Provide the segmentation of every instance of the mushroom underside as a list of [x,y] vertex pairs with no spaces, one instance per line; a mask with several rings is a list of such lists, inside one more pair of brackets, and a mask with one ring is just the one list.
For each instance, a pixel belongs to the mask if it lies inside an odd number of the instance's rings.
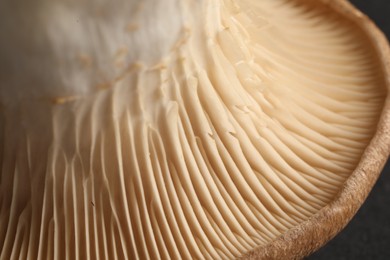
[[[151,64],[138,60],[127,60],[126,51],[117,53],[112,64],[119,67],[110,79],[95,84],[86,92],[67,95],[60,91],[44,97],[25,98],[17,105],[0,105],[0,259],[229,259],[239,257],[260,246],[267,245],[289,230],[308,220],[333,200],[356,167],[376,131],[387,93],[384,74],[379,57],[370,40],[354,22],[346,19],[322,2],[285,0],[260,1],[250,0],[235,1],[220,0],[181,4],[182,27],[168,52]],[[1,86],[0,95],[6,96],[7,86]],[[135,26],[132,30],[127,34],[142,29]],[[80,69],[79,74],[92,75]]]

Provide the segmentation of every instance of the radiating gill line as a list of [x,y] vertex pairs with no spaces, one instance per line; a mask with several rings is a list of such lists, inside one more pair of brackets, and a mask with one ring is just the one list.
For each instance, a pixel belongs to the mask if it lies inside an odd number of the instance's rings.
[[[100,133],[96,135],[97,141],[96,159],[97,163],[94,170],[95,175],[100,173],[103,185],[103,190],[100,194],[100,198],[102,202],[102,206],[101,212],[103,212],[102,226],[103,228],[103,237],[105,248],[107,248],[107,254],[110,258],[114,258],[113,238],[109,235],[112,235],[112,225],[113,219],[117,218],[114,205],[110,196],[109,180],[109,176],[105,169],[107,169],[105,159],[105,140],[106,138],[104,133],[100,132]],[[133,254],[138,257],[136,243],[133,239]],[[109,208],[110,209],[109,213],[103,208]],[[80,255],[80,259],[82,259],[84,255]],[[103,222],[105,218],[107,222]],[[130,232],[134,233],[132,230]],[[134,234],[132,238],[134,239]],[[106,189],[106,192],[103,191]]]
[[[197,100],[192,101],[188,100],[184,96],[179,99],[182,100],[186,100],[189,102],[180,102],[181,109],[179,110],[182,114],[181,118],[183,126],[183,131],[186,133],[183,135],[187,137],[187,142],[190,140],[194,140],[187,145],[192,146],[192,151],[195,156],[199,154],[195,140],[195,137],[191,125],[197,125],[197,122],[189,122],[189,117],[186,111],[198,111],[202,111],[201,107],[199,107],[200,102],[201,101]],[[207,168],[203,160],[204,160],[201,156],[197,156],[198,166],[201,174],[204,175],[205,172],[207,172]],[[214,193],[213,197],[215,198],[215,202],[217,205],[224,201],[224,200],[220,195],[215,193],[214,190],[219,190],[215,187],[209,187],[210,192]],[[190,99],[196,97],[195,89],[191,88],[185,88],[185,90],[190,90],[186,96]],[[238,228],[239,223],[235,223],[235,220],[229,220],[229,225],[233,227],[237,226],[235,232],[243,232],[238,230],[243,228],[242,227]],[[220,205],[217,207],[223,207],[219,209],[222,213],[230,210],[225,203],[224,205]],[[185,104],[192,104],[195,106],[198,104],[198,107],[194,107],[190,107],[186,110]],[[214,176],[213,175],[211,181],[206,181],[206,185],[210,186],[213,181]],[[224,214],[226,219],[231,214]],[[245,233],[241,233],[242,237]],[[188,129],[186,132],[184,129]],[[207,178],[207,176],[204,177]],[[247,238],[244,239],[247,240]]]
[[[236,203],[240,206],[241,210],[246,213],[246,216],[249,216],[251,221],[256,224],[256,229],[260,230],[264,232],[269,236],[274,236],[274,233],[269,233],[268,229],[263,229],[264,222],[269,223],[273,222],[272,217],[266,212],[265,217],[262,222],[255,216],[259,217],[257,210],[255,215],[253,210],[248,211],[246,208],[242,209],[247,204],[245,203],[241,204],[243,199],[253,201],[257,205],[258,202],[251,196],[247,197],[248,190],[241,185],[242,181],[242,176],[236,174],[240,174],[240,173],[232,158],[231,159],[227,149],[222,142],[218,135],[215,135],[215,138],[219,153],[221,154],[221,160],[223,157],[223,164],[226,165],[226,170],[231,172],[230,175],[232,179],[228,184],[229,192],[233,192],[232,194],[240,193],[233,198],[237,201]],[[207,158],[213,158],[207,155],[206,159]],[[262,209],[262,204],[258,206]]]
[[163,170],[164,166],[160,165],[166,159],[161,155],[161,151],[157,151],[162,147],[161,141],[158,138],[158,133],[153,130],[150,130],[149,139],[151,140],[150,145],[151,157],[153,169],[160,194],[161,198],[162,208],[161,212],[156,212],[156,215],[162,215],[160,216],[156,216],[156,220],[159,226],[163,229],[161,232],[169,252],[171,258],[184,258],[191,257],[191,254],[188,249],[183,237],[182,232],[179,227],[173,214],[168,195],[163,175],[164,174]]
[[[185,158],[184,154],[183,149],[180,144],[180,140],[172,140],[172,147],[176,147],[175,152],[176,156],[172,159],[175,164],[180,170],[180,176],[178,173],[178,177],[184,184],[183,189],[187,194],[188,201],[194,208],[194,213],[196,217],[200,222],[205,233],[206,234],[210,234],[205,230],[212,230],[211,223],[207,219],[206,215],[202,207],[202,198],[197,196],[196,189],[197,183],[192,181],[198,181],[195,179],[191,181],[191,173],[185,162]],[[223,248],[224,252],[229,252],[229,254],[233,254],[226,246],[222,241],[223,240],[215,235],[211,236],[212,240],[218,248]],[[174,136],[180,136],[180,122],[174,132]],[[183,155],[184,159],[180,159],[177,157],[182,157]]]
[[357,155],[355,154],[357,153],[351,152],[346,155],[341,154],[346,151],[335,149],[337,150],[331,149],[326,149],[312,141],[300,135],[293,133],[292,132],[293,137],[299,142],[308,147],[312,147],[317,150],[320,151],[327,157],[325,154],[332,153],[333,151],[333,154],[339,155],[345,158],[350,158],[350,161],[353,166],[355,162],[356,164],[356,159],[352,159],[351,158],[353,158]]
[[366,127],[372,125],[367,122],[357,119],[350,118],[343,115],[334,111],[330,110],[325,107],[321,106],[315,102],[299,95],[291,95],[290,98],[295,101],[293,102],[298,106],[305,110],[307,112],[313,115],[317,115],[322,118],[325,122],[333,124],[337,124],[344,127],[352,127],[350,128],[362,131],[365,130],[367,132]]
[[[280,155],[280,160],[284,160],[284,161],[290,168],[295,170],[304,172],[309,175],[317,179],[322,182],[337,185],[338,183],[338,177],[334,175],[330,176],[324,174],[320,171],[316,170],[315,166],[309,164],[309,162],[306,162],[299,157],[295,156],[289,157],[292,155],[288,153],[290,150],[280,142],[275,145],[270,144],[269,146],[264,146],[269,148],[271,159],[267,160],[270,162],[273,160],[272,157],[279,153]],[[284,147],[287,150],[283,150]],[[332,170],[336,173],[337,171]],[[324,168],[329,168],[328,166]],[[275,168],[279,167],[274,166]]]
[[[253,214],[253,212],[249,211],[245,208],[244,210],[242,209],[245,205],[244,200],[240,210],[237,205],[241,201],[231,197],[227,190],[224,186],[221,180],[214,175],[213,176],[214,180],[222,196],[236,218],[239,223],[243,225],[246,232],[253,239],[256,244],[259,244],[259,241],[255,241],[262,238],[260,236],[259,238],[254,230],[262,226],[258,221]],[[197,144],[201,154],[206,155],[205,149],[202,149],[202,144],[200,140],[197,143]],[[210,171],[213,169],[209,162],[206,162],[208,166],[207,166]],[[261,232],[261,236],[267,237],[266,233]],[[242,239],[246,243],[248,242],[239,236],[237,239]]]
[[[108,259],[108,249],[107,242],[108,240],[104,224],[100,225],[105,221],[104,215],[102,212],[105,205],[102,203],[102,194],[107,194],[105,182],[103,182],[103,175],[99,167],[95,166],[103,164],[99,160],[101,157],[101,140],[99,137],[97,123],[95,122],[98,115],[97,112],[97,103],[101,100],[97,99],[93,104],[89,112],[91,116],[89,119],[89,127],[83,127],[84,131],[88,131],[90,145],[89,150],[84,153],[85,161],[90,162],[86,170],[90,176],[92,185],[91,189],[91,194],[92,198],[91,205],[93,209],[94,218],[93,219],[95,247],[95,254],[97,259]],[[134,249],[130,249],[132,257],[135,257]],[[75,191],[73,194],[75,202],[77,197],[77,196]],[[73,176],[79,171],[72,170]],[[81,259],[80,255],[77,255],[76,259]],[[77,214],[73,217],[77,220]],[[78,147],[79,152],[83,150]]]
[[[170,197],[175,199],[175,212],[180,211],[185,218],[182,224],[191,223],[191,228],[194,233],[193,237],[198,237],[207,247],[208,252],[214,257],[217,257],[217,253],[215,250],[215,246],[224,247],[220,240],[216,236],[207,237],[205,233],[207,222],[202,214],[202,209],[199,209],[200,205],[198,201],[193,197],[194,191],[190,181],[188,180],[188,176],[183,176],[183,174],[188,174],[185,169],[185,167],[181,161],[177,156],[180,156],[181,154],[178,144],[178,140],[174,139],[178,136],[177,131],[177,106],[172,106],[163,117],[167,119],[162,122],[162,132],[167,134],[167,137],[164,141],[164,147],[167,148],[166,153],[174,156],[167,158],[169,170],[168,169],[169,175],[172,179],[171,187],[169,191],[174,192],[175,195]],[[180,174],[177,173],[176,164],[181,167]],[[192,207],[197,206],[197,210]],[[188,191],[190,195],[186,195]]]
[[[326,83],[323,79],[321,82],[316,80],[312,79],[313,75],[306,73],[304,75],[300,74],[296,71],[299,66],[298,64],[294,63],[289,66],[283,65],[279,62],[271,61],[272,64],[280,70],[274,72],[274,76],[278,75],[280,80],[286,79],[286,73],[290,77],[288,86],[292,87],[291,83],[295,83],[290,79],[295,79],[297,83],[301,83],[299,88],[304,88],[306,91],[306,88],[316,86],[315,90],[319,94],[324,96],[328,96],[336,100],[343,101],[353,98],[356,99],[366,100],[367,96],[362,93],[358,92],[351,92],[347,90],[343,89],[337,89],[336,94],[334,91],[330,91],[332,87],[328,85],[335,82],[330,82]],[[337,84],[343,82],[341,78],[336,80]],[[374,98],[380,94],[373,93]],[[350,77],[351,80],[358,80],[354,77]],[[269,60],[274,60],[278,58],[275,57]],[[291,62],[286,61],[287,64]]]
[[[207,163],[209,169],[215,169],[216,172],[221,171],[221,175],[220,173],[219,176],[223,176],[225,178],[215,178],[217,184],[220,183],[224,189],[219,189],[225,192],[224,196],[225,200],[229,200],[230,196],[233,195],[231,200],[235,207],[240,207],[240,212],[245,213],[245,216],[254,228],[261,228],[261,224],[257,218],[252,214],[254,213],[250,211],[244,206],[246,205],[243,200],[242,196],[239,191],[235,184],[233,179],[228,179],[224,176],[229,176],[228,169],[223,166],[219,162],[222,158],[226,158],[227,154],[220,150],[221,146],[217,144],[221,142],[217,135],[215,137],[216,146],[220,146],[218,153],[220,157],[217,162],[213,162],[219,166],[214,166],[210,165],[213,164],[212,159],[217,159],[207,155],[206,148],[203,147],[204,142],[197,138],[197,144],[199,148],[205,159],[210,158],[206,161],[211,160]],[[209,144],[209,142],[206,142],[208,146]]]
[[[244,162],[239,159],[240,156],[236,155],[237,149],[233,148],[232,147],[231,145],[225,146],[228,144],[233,140],[226,142],[226,138],[224,142],[221,138],[222,142],[226,148],[228,150],[230,146],[230,150],[235,153],[228,155],[229,158],[233,155],[235,163],[235,167],[239,166],[238,167],[242,169],[238,171],[238,174],[230,175],[235,178],[234,183],[235,181],[236,185],[240,184],[240,190],[246,193],[242,195],[247,197],[249,194],[249,198],[250,198],[254,199],[252,200],[257,206],[257,197],[254,192],[254,188],[252,184],[251,186],[248,181],[242,175],[242,173],[245,173],[252,170],[246,166],[245,166]],[[201,97],[201,100],[203,100],[205,108],[207,109],[208,105],[205,103],[209,102],[210,95],[211,93],[203,94],[207,96],[204,96],[200,91],[200,93],[203,97]],[[217,128],[221,128],[220,123],[224,122],[219,119],[215,122],[219,123],[213,126],[215,130],[214,129],[215,133],[219,136],[221,136],[221,134]],[[207,115],[209,123],[210,121],[210,126],[212,126],[214,120],[211,120],[209,115],[206,114]],[[201,81],[205,83],[207,82],[205,78]],[[217,103],[214,103],[214,109],[216,108]],[[216,111],[212,110],[213,114],[214,113]],[[221,113],[217,115],[220,117]],[[262,207],[261,203],[259,206]],[[209,97],[207,99],[204,97]],[[202,86],[202,83],[199,85]],[[222,135],[222,136],[226,136],[227,135]],[[243,188],[246,187],[248,188]]]
[[[267,222],[274,223],[271,225],[275,225],[280,227],[278,228],[286,228],[282,226],[281,227],[279,222],[275,222],[275,219],[269,212],[263,204],[265,202],[261,202],[258,200],[262,197],[261,196],[257,198],[249,197],[246,194],[248,190],[248,189],[241,186],[239,188],[241,192],[245,192],[241,195],[247,200],[247,202],[249,198],[251,202],[254,206],[259,208],[259,210],[256,210],[256,214],[258,214],[258,212],[262,212],[265,214],[265,218]],[[241,176],[238,171],[239,175],[235,174],[231,175],[235,184],[237,185],[242,183],[243,184],[242,180],[245,176]],[[228,147],[225,148],[226,143],[221,139],[219,139],[219,134],[218,136],[215,132],[216,141],[220,143],[220,147],[226,149],[228,149]],[[257,184],[259,188],[262,188],[261,184],[259,181]],[[248,185],[249,183],[243,182]],[[236,163],[234,166],[237,167]],[[252,188],[248,188],[251,190],[252,190]],[[232,155],[228,155],[229,157]],[[270,200],[269,203],[270,201],[272,205],[272,203]],[[241,161],[240,164],[242,163]]]
[[[272,121],[267,122],[267,127],[261,129],[264,131],[268,129],[272,130],[276,136],[288,144],[290,148],[295,150],[295,153],[303,149],[306,151],[305,154],[311,154],[313,160],[320,160],[321,156],[326,162],[330,159],[337,161],[339,160],[344,161],[350,161],[349,157],[338,156],[339,158],[327,148],[318,146],[319,145],[313,146],[301,145],[299,140],[294,140],[297,138],[290,135],[288,130],[283,126],[279,124],[272,123]],[[295,149],[300,146],[299,150]],[[310,150],[314,153],[310,153],[309,151]],[[299,156],[305,156],[304,154]]]
[[[114,203],[119,205],[114,205],[113,203],[114,210],[122,210],[116,214],[118,218],[116,221],[121,227],[125,226],[127,228],[120,228],[119,232],[124,238],[122,247],[128,248],[131,244],[130,250],[124,250],[123,253],[125,257],[139,257],[135,246],[136,240],[132,225],[132,210],[130,209],[132,205],[132,198],[128,195],[130,190],[135,190],[135,194],[137,194],[137,188],[140,189],[139,193],[145,195],[136,195],[142,197],[137,201],[141,201],[142,205],[140,211],[144,216],[140,218],[148,223],[144,224],[148,229],[145,233],[153,234],[154,233],[149,231],[152,229],[147,209],[147,200],[145,197],[148,187],[144,187],[141,180],[138,178],[138,172],[142,172],[139,165],[140,160],[129,160],[129,158],[134,158],[135,151],[134,144],[135,143],[134,132],[130,125],[128,120],[129,118],[126,112],[120,115],[122,124],[115,122],[112,123],[113,127],[112,131],[115,133],[115,141],[112,142],[114,151],[108,150],[109,153],[115,154],[117,162],[116,168],[110,169],[118,173],[119,177],[120,187],[117,187],[120,198]],[[149,244],[147,239],[147,246],[152,248],[156,246],[155,243]],[[151,181],[146,177],[150,176],[145,176],[146,182]],[[157,255],[152,255],[151,258],[159,256]]]
[[[205,180],[201,181],[200,178],[190,178],[194,180],[193,181],[194,188],[201,191],[202,194],[197,194],[203,206],[204,211],[209,218],[210,223],[213,227],[213,221],[215,227],[222,228],[226,231],[225,232],[224,237],[221,237],[221,241],[225,239],[225,244],[229,244],[233,245],[233,241],[235,238],[232,232],[235,230],[243,235],[244,235],[242,228],[238,226],[238,224],[231,220],[227,222],[227,220],[223,218],[221,212],[223,212],[218,202],[216,202],[218,198],[214,199],[211,193],[212,187],[208,187],[210,183],[207,185]],[[181,141],[183,148],[183,154],[188,166],[190,176],[198,176],[203,179],[204,177],[201,171],[197,171],[198,174],[191,172],[191,168],[195,167],[190,164],[190,159],[194,163],[194,158],[188,158],[191,156],[186,151],[190,150],[189,144],[186,141],[186,137],[183,133],[182,127],[179,127],[179,137]],[[243,251],[242,245],[236,245],[232,251],[230,250],[232,254],[237,255],[239,251]],[[207,196],[207,198],[204,197]]]
[[349,150],[355,152],[359,152],[359,150],[349,146],[335,142],[329,139],[321,133],[315,131],[303,124],[294,117],[285,113],[288,111],[283,111],[284,113],[280,111],[274,111],[275,117],[291,134],[295,134],[303,136],[308,139],[318,143],[320,145],[332,150]]
[[[112,147],[113,144],[107,139],[111,136],[106,137],[108,133],[102,132],[99,139],[100,141],[100,156],[101,172],[103,180],[103,183],[109,187],[112,187],[115,176],[110,174],[111,170],[115,168],[106,161],[107,153],[111,153],[110,145]],[[113,255],[118,251],[113,241],[118,235],[115,235],[115,230],[114,222],[119,222],[120,217],[118,212],[117,203],[114,199],[115,195],[111,194],[118,191],[108,188],[108,206],[111,210],[111,216],[109,224],[109,228],[107,231],[111,238],[108,242],[112,242],[107,246],[111,252],[111,257],[117,257]],[[129,196],[132,198],[135,196],[130,188]],[[138,244],[138,247],[134,247],[134,250],[142,248],[143,243],[140,245]],[[128,227],[127,231],[131,233],[133,232],[131,227]],[[129,242],[137,243],[135,237]],[[120,239],[125,239],[123,234],[119,234]],[[146,240],[142,240],[138,241],[138,243],[142,243]],[[133,210],[134,214],[136,214],[137,210]],[[133,252],[132,254],[137,255],[137,252]],[[117,232],[125,232],[120,230]],[[147,251],[142,253],[147,254]],[[125,223],[131,219],[129,218]],[[137,205],[137,203],[134,204]]]
[[[294,117],[302,123],[307,126],[311,129],[318,132],[320,131],[326,136],[330,139],[333,138],[349,138],[351,143],[355,142],[359,142],[359,140],[367,138],[367,134],[362,134],[355,131],[351,131],[349,132],[345,130],[335,127],[330,124],[325,122],[318,117],[313,115],[305,110],[301,109],[298,105],[289,102],[285,102],[286,109],[289,109]],[[352,143],[351,146],[355,146]]]
[[[256,194],[260,197],[258,198],[263,198],[263,202],[267,207],[272,208],[274,208],[269,205],[273,205],[275,210],[280,214],[282,215],[286,214],[279,207],[276,202],[271,199],[271,197],[266,189],[261,185],[262,186],[258,186],[259,190],[262,193],[258,193]],[[261,183],[257,177],[255,173],[254,176],[248,175],[250,176],[247,177],[251,184],[258,182],[260,185]],[[265,169],[262,173],[264,174],[268,174],[268,171],[271,175],[271,172],[269,172],[269,169]],[[247,155],[246,153],[246,159],[248,160],[248,153]],[[250,162],[248,161],[248,162],[250,166]],[[264,194],[264,196],[262,195],[259,194]],[[253,169],[252,165],[251,168]],[[272,177],[269,178],[272,179]],[[253,171],[252,169],[251,172]]]
[[[211,233],[209,237],[206,234],[208,229],[204,229],[204,225],[207,220],[201,218],[199,219],[194,209],[191,205],[190,199],[188,197],[185,193],[184,189],[179,179],[177,171],[174,167],[174,163],[170,163],[170,171],[172,174],[174,184],[176,187],[176,192],[178,193],[178,197],[183,209],[187,219],[190,219],[192,224],[196,224],[198,226],[192,228],[195,228],[196,236],[199,240],[198,242],[204,245],[208,253],[214,258],[218,258],[219,255],[216,249],[219,247],[224,248],[225,252],[229,252],[228,251],[216,235]],[[231,254],[230,257],[234,257]]]
[[[372,57],[369,55],[367,55],[367,51],[363,48],[361,44],[357,44],[351,45],[347,48],[342,44],[336,42],[332,43],[324,44],[323,39],[319,39],[311,37],[311,41],[302,41],[301,38],[291,37],[288,32],[278,33],[274,32],[273,35],[275,35],[282,41],[283,41],[286,45],[287,41],[289,46],[304,50],[308,53],[312,53],[316,54],[319,52],[328,54],[332,57],[336,57],[337,55],[344,54],[347,56],[343,57],[339,57],[340,61],[348,61],[355,60],[355,57],[351,57],[350,55],[358,55],[358,57]],[[363,65],[370,61],[365,59],[360,59],[357,65]],[[328,67],[333,69],[333,65],[337,68],[341,69],[346,66],[339,67],[341,65],[337,63],[332,65],[332,67]],[[354,69],[352,66],[348,69]],[[336,46],[338,49],[334,50]],[[327,35],[326,38],[330,38]]]
[[[101,258],[108,259],[109,259],[109,248],[108,243],[110,240],[107,235],[107,228],[105,224],[105,223],[109,223],[109,220],[105,218],[105,214],[104,210],[105,206],[103,200],[103,193],[101,193],[97,196],[96,201],[97,209],[99,210],[98,214],[101,218],[100,219],[100,223],[99,227],[97,224],[97,228],[101,230],[99,248],[102,248],[103,252]],[[137,259],[138,257],[135,248],[129,250],[131,250],[131,255],[134,255]]]
[[[276,57],[282,60],[288,64],[295,63],[305,70],[321,75],[334,77],[334,75],[326,71],[318,71],[319,68],[328,68],[334,71],[334,73],[340,74],[342,73],[355,71],[364,66],[372,65],[372,56],[366,52],[361,47],[361,45],[344,47],[346,46],[340,44],[340,48],[336,51],[333,49],[337,46],[333,45],[332,52],[324,50],[316,50],[312,55],[308,50],[319,45],[311,45],[307,46],[300,42],[294,44],[293,39],[287,38],[284,34],[278,35],[275,36],[279,39],[272,39],[272,37],[268,37],[259,39],[255,38],[250,41],[254,43],[250,50],[255,51],[257,48],[266,49],[272,53],[274,57]],[[372,75],[372,73],[377,73],[372,70],[360,71],[363,73],[368,73],[368,75]],[[347,65],[352,62],[356,63],[357,67]],[[317,70],[313,70],[312,66],[314,66]],[[262,46],[258,44],[262,42]]]
[[[311,166],[312,167],[320,167],[329,168],[334,171],[340,170],[340,168],[333,166],[333,163],[328,160],[329,159],[324,158],[315,151],[313,150],[309,151],[306,146],[299,145],[295,142],[290,141],[292,137],[288,136],[282,137],[282,133],[276,131],[271,131],[271,129],[265,128],[263,131],[262,135],[269,140],[272,140],[274,144],[273,146],[281,156],[291,159],[285,160],[293,163],[291,164],[295,165],[299,168],[298,166],[305,167]],[[310,156],[310,160],[305,161],[303,158],[308,157],[306,156]],[[333,175],[328,178],[337,178],[337,176]],[[295,146],[291,145],[293,142]]]
[[291,190],[291,191],[303,201],[318,211],[322,206],[325,202],[324,202],[326,199],[323,195],[316,193],[308,191],[303,188],[288,176],[287,176],[276,169],[274,169],[275,172],[279,177]]
[[242,123],[242,125],[243,125],[243,124]]
[[[238,154],[234,156],[236,157],[235,161],[243,166],[245,170],[240,170],[247,180],[247,184],[249,184],[251,188],[251,190],[257,194],[258,198],[263,198],[263,202],[261,203],[264,203],[269,206],[273,204],[279,213],[279,214],[284,215],[284,213],[273,201],[269,199],[269,196],[262,186],[254,187],[253,184],[258,182],[257,176],[253,175],[252,169],[248,166],[250,165],[244,165],[244,161],[239,160],[237,156],[239,156]],[[226,139],[227,136],[218,124],[215,124],[218,135],[223,137],[225,138],[221,139],[223,143],[227,144],[231,143],[232,140],[230,140]],[[221,122],[220,119],[214,119],[214,121],[211,117],[209,120],[211,122]],[[232,155],[236,154],[237,150],[233,148],[229,148],[233,152]],[[215,114],[214,117],[217,116],[214,111],[209,111],[208,113],[213,112],[210,114]],[[208,106],[205,103],[205,105],[206,111]],[[205,99],[203,100],[209,102],[207,101],[209,100]],[[267,194],[265,196],[261,195],[263,194]],[[215,105],[214,103],[214,109],[215,107],[216,103]]]
[[70,252],[66,255],[66,259],[76,259],[76,247],[75,243],[77,234],[75,224],[75,220],[77,217],[77,210],[75,209],[77,206],[77,201],[75,204],[75,197],[78,197],[75,193],[76,186],[73,185],[77,183],[73,180],[75,179],[73,168],[73,161],[71,158],[69,161],[70,165],[71,166],[67,167],[64,173],[64,218],[65,232],[64,236],[65,242],[65,252]]
[[[142,125],[136,128],[134,132],[134,136],[132,144],[134,144],[133,149],[135,153],[136,161],[139,162],[139,171],[144,173],[142,180],[143,186],[148,192],[141,192],[146,196],[142,199],[143,203],[142,208],[143,218],[146,223],[146,227],[144,230],[145,233],[149,234],[148,241],[149,241],[148,245],[156,249],[157,245],[153,234],[154,231],[150,222],[149,207],[150,201],[156,201],[161,207],[161,200],[159,195],[157,186],[152,169],[150,161],[150,152],[148,149],[148,128],[144,122],[141,122]],[[160,258],[160,256],[155,256],[151,256],[152,259],[156,257]]]
[[274,185],[263,176],[262,177],[260,173],[257,173],[261,181],[267,190],[275,200],[276,201],[278,201],[278,203],[284,210],[286,212],[290,214],[289,216],[295,220],[295,221],[300,222],[306,219],[310,213],[309,213],[305,210],[300,211],[290,205],[287,200],[287,196],[283,196],[283,194],[277,189],[275,185]]
[[[170,169],[166,150],[163,148],[165,147],[163,141],[160,136],[156,135],[154,136],[159,144],[159,155],[165,159],[159,162],[162,162],[163,169],[164,186],[166,186],[167,195],[170,201],[169,206],[167,209],[169,213],[168,219],[171,223],[170,225],[178,226],[180,229],[180,234],[184,234],[183,235],[185,242],[183,247],[185,251],[181,250],[182,254],[187,252],[187,247],[191,254],[196,256],[197,258],[201,258],[202,254],[199,250],[198,246],[194,238],[197,236],[198,228],[197,226],[194,231],[193,224],[198,225],[193,221],[187,221],[188,217],[185,214],[184,209],[181,205],[177,193],[174,180],[170,173]],[[175,237],[176,241],[181,238]],[[188,224],[191,223],[192,227]],[[179,245],[183,243],[178,243]]]
[[[54,258],[58,259],[66,252],[63,252],[63,247],[65,242],[62,236],[64,233],[64,218],[62,210],[63,210],[63,199],[64,189],[63,185],[64,181],[63,179],[64,175],[68,166],[67,160],[65,152],[60,148],[53,162],[53,170],[52,174],[53,178],[53,182],[57,188],[53,190],[52,197],[53,195],[53,227],[55,231],[54,234]],[[87,231],[88,234],[89,228],[87,219],[88,214],[85,214],[85,228]],[[89,241],[87,237],[87,245]]]
[[[259,57],[268,57],[269,62],[276,58],[277,61],[282,60],[284,63],[293,65],[298,66],[303,70],[308,70],[315,73],[319,75],[326,72],[322,71],[320,72],[317,70],[313,71],[311,68],[306,65],[299,63],[308,62],[302,59],[292,53],[286,51],[285,45],[281,45],[277,40],[273,44],[267,43],[263,43],[263,45],[256,44],[250,49],[254,54]],[[352,62],[357,63],[358,67],[364,67],[369,65],[373,66],[374,65],[370,55],[363,53],[359,55],[355,52],[351,53],[350,55],[346,55],[348,51],[352,51],[349,49],[347,50],[339,50],[343,52],[343,56],[338,55],[336,60],[332,60],[332,64],[336,63],[346,64],[346,65],[342,67],[348,68],[347,64]],[[290,58],[299,59],[295,61]],[[257,43],[261,40],[256,40]],[[328,55],[326,59],[325,60],[330,56]],[[360,83],[357,81],[353,81],[355,82]],[[354,67],[350,67],[351,69]]]
[[[137,245],[138,254],[141,258],[150,259],[159,257],[158,252],[150,252],[148,249],[156,248],[156,243],[149,244],[154,240],[150,237],[153,233],[148,217],[146,206],[146,195],[143,181],[138,173],[141,172],[139,163],[142,162],[138,157],[136,145],[136,142],[139,138],[134,131],[134,126],[130,125],[129,116],[130,111],[124,115],[126,119],[124,123],[124,127],[126,130],[126,139],[127,137],[129,147],[125,147],[127,151],[123,154],[121,150],[120,140],[117,139],[113,147],[114,151],[111,149],[105,149],[107,153],[120,153],[115,156],[121,157],[125,154],[128,156],[124,161],[129,164],[129,170],[132,169],[131,175],[127,177],[130,181],[127,191],[129,200],[127,198],[125,193],[122,193],[121,203],[125,207],[121,210],[124,211],[125,223],[127,224],[130,237]],[[116,211],[120,209],[118,202],[112,202],[112,204],[116,213],[116,222],[121,223],[121,218]],[[123,164],[121,164],[115,167],[121,167],[122,169],[117,169],[119,175],[121,170],[123,175]],[[119,126],[114,126],[114,131],[120,134]],[[123,186],[118,190],[127,189]],[[126,182],[122,179],[124,185]],[[119,136],[115,138],[121,138]],[[132,233],[133,230],[134,236]]]
[[[149,216],[150,216],[152,228],[155,235],[155,237],[156,243],[158,247],[158,252],[159,250],[161,259],[173,259],[169,252],[166,244],[161,231],[160,227],[161,227],[158,223],[155,210],[154,209],[153,200],[150,206],[149,205],[150,211]],[[178,257],[178,255],[175,256]]]
[[285,172],[289,172],[302,171],[307,176],[313,176],[313,178],[316,178],[318,182],[324,183],[328,184],[328,182],[335,182],[327,178],[323,178],[325,177],[320,174],[322,173],[317,172],[314,170],[310,170],[310,168],[306,167],[303,168],[305,169],[295,169],[286,161],[275,151],[273,147],[265,142],[262,143],[263,148],[268,152],[262,154],[266,155],[264,157],[264,158],[266,162],[267,162],[273,167]]

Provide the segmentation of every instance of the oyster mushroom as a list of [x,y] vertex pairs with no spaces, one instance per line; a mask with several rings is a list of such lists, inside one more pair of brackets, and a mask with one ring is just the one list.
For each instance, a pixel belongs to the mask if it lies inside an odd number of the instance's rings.
[[1,146],[0,205],[0,259],[7,259],[219,259],[244,257],[276,258],[305,256],[334,236],[349,220],[366,197],[389,154],[389,82],[388,47],[384,38],[369,20],[345,1],[275,0],[149,1],[58,1],[40,0],[30,4],[20,0],[0,2],[0,62]]

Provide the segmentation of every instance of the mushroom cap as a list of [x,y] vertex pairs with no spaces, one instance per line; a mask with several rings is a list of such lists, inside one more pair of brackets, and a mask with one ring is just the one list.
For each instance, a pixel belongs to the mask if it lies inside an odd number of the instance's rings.
[[[127,7],[110,5],[106,8],[91,9],[88,1],[51,2],[42,0],[31,17],[25,18],[23,6],[17,6],[23,26],[11,36],[15,43],[2,42],[0,46],[0,105],[0,259],[33,258],[107,259],[230,258],[288,259],[304,257],[323,245],[343,228],[356,212],[370,191],[390,153],[390,72],[389,49],[386,39],[369,19],[344,0],[315,0],[167,1],[169,15],[164,15],[158,0],[145,1],[147,7],[130,7],[136,10],[133,16],[114,15],[126,13]],[[73,35],[69,22],[75,13],[83,18]],[[33,38],[27,25],[37,21],[39,38]],[[12,20],[8,15],[0,26],[0,35],[5,34]],[[0,6],[10,8],[4,1]],[[141,14],[140,20],[132,21]]]

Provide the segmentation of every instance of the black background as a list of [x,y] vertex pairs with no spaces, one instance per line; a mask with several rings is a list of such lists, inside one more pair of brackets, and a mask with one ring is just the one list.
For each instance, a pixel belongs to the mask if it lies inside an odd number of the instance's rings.
[[[337,260],[346,259],[367,259],[390,260],[390,162],[388,162],[377,183],[368,198],[354,218],[343,231],[324,247],[308,258],[309,260],[326,259],[333,259]],[[370,17],[387,36],[390,40],[390,0],[350,0],[352,3]]]

